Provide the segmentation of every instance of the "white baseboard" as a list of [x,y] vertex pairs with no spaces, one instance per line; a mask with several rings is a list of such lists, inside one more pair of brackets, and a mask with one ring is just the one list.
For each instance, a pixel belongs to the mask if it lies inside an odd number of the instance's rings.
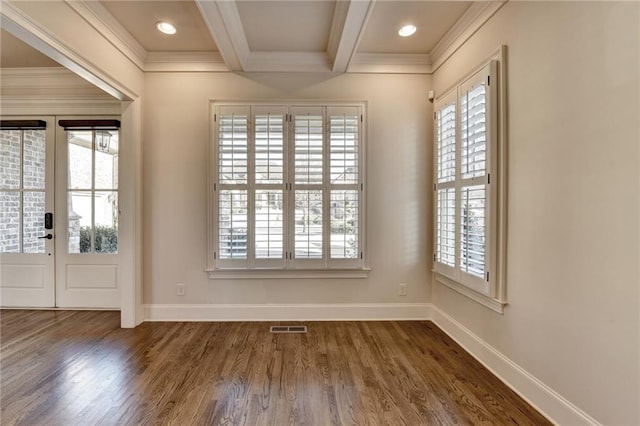
[[377,303],[373,304],[200,304],[144,305],[144,321],[330,321],[353,320],[427,320],[431,318],[431,311],[432,305],[428,303]]
[[561,425],[599,425],[598,422],[510,359],[480,338],[460,323],[435,306],[431,306],[431,310],[433,322],[497,377],[553,423]]

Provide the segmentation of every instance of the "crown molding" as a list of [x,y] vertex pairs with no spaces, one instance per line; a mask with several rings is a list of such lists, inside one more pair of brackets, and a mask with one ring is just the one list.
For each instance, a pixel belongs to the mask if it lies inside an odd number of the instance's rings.
[[440,40],[429,53],[432,64],[432,72],[436,72],[445,61],[450,57],[472,36],[502,7],[507,3],[507,0],[499,0],[501,1],[478,2],[474,2],[447,33]]
[[65,0],[65,2],[94,28],[118,50],[122,53],[141,70],[144,70],[144,64],[147,52],[144,48],[113,16],[99,1],[73,1]]
[[208,52],[149,52],[145,60],[144,69],[145,72],[226,72],[230,71],[219,52]]
[[367,53],[357,53],[354,57],[347,71],[350,73],[379,73],[402,74],[430,74],[432,70],[430,58],[428,54],[389,54]]

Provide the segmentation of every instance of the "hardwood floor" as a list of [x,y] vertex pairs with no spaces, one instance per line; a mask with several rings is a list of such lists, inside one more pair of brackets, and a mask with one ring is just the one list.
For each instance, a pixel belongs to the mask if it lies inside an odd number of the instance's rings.
[[3,310],[0,314],[1,359],[0,364],[0,424],[5,425],[115,425],[128,424],[219,425],[322,425],[345,424],[372,425],[506,424],[537,425],[550,423],[503,384],[430,322],[306,322],[308,334],[269,334],[269,326],[279,323],[146,323],[133,330],[119,329],[119,312]]

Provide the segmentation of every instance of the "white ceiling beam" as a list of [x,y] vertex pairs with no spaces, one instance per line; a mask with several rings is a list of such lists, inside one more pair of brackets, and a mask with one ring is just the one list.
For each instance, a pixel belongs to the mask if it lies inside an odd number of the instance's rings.
[[350,0],[348,1],[338,1],[334,15],[329,41],[328,52],[329,57],[333,59],[333,66],[332,71],[338,73],[342,73],[346,72],[354,56],[374,6],[375,0]]
[[250,53],[248,43],[244,31],[237,6],[234,0],[196,0],[196,4],[216,44],[221,55],[229,69],[233,71],[243,71],[247,64],[248,58]]

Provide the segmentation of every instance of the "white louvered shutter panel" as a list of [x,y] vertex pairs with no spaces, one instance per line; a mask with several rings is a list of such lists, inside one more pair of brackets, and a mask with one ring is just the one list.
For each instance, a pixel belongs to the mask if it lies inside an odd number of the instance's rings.
[[459,182],[460,194],[459,215],[460,219],[459,232],[459,266],[461,274],[460,279],[462,283],[484,294],[490,294],[489,277],[489,256],[491,241],[489,233],[490,193],[491,139],[494,135],[491,123],[490,96],[490,87],[491,63],[460,85],[458,92],[459,101],[460,161],[460,173]]
[[339,268],[360,267],[362,262],[361,255],[361,224],[359,220],[362,196],[362,188],[360,179],[361,159],[361,139],[362,111],[360,107],[327,107],[328,131],[328,146],[329,168],[328,185],[329,197],[328,204],[329,226],[329,266]]
[[285,166],[286,106],[254,106],[252,110],[253,134],[253,147],[252,152],[254,168],[251,174],[252,178],[252,189],[253,239],[254,267],[282,267],[284,263],[284,233],[286,218],[286,202],[284,193],[285,173]]
[[456,113],[457,109],[455,91],[437,100],[435,104],[435,175],[434,180],[435,200],[435,270],[453,278],[456,273],[456,167]]
[[243,106],[221,106],[216,109],[217,165],[217,199],[215,217],[217,221],[217,256],[219,260],[219,265],[246,265],[248,257],[249,205],[248,181],[249,177],[249,132],[250,108]]
[[292,229],[292,242],[293,250],[291,266],[295,268],[303,268],[324,267],[325,233],[324,224],[325,131],[325,107],[291,107],[290,111],[291,115],[292,146],[293,156],[292,202],[294,207]]

